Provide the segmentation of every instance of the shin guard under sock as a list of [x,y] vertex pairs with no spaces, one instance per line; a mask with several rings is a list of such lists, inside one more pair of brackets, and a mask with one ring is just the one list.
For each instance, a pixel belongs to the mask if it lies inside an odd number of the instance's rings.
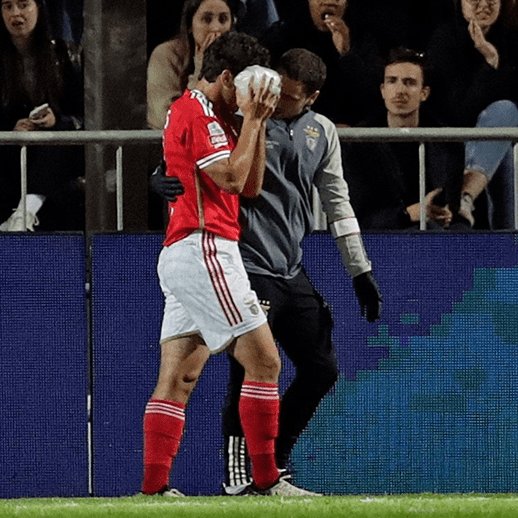
[[180,402],[151,399],[147,404],[144,416],[144,475],[142,487],[142,492],[146,494],[154,494],[168,486],[170,473],[173,461],[178,451],[185,420],[185,406]]
[[275,441],[278,431],[279,401],[278,388],[277,384],[249,381],[245,381],[242,386],[241,395],[239,403],[239,412],[252,467],[252,476],[257,487],[262,488],[271,486],[280,477],[275,460]]

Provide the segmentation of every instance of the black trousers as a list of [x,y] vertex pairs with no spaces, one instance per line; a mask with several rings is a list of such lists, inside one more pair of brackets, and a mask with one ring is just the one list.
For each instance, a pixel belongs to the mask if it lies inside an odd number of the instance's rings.
[[[279,468],[285,468],[294,445],[316,410],[318,404],[335,383],[338,375],[336,359],[331,339],[332,321],[330,310],[321,296],[312,285],[304,271],[289,280],[273,277],[249,274],[251,285],[263,305],[269,306],[268,321],[276,340],[295,367],[296,375],[282,397],[279,424],[279,434],[276,445],[276,460]],[[230,369],[229,384],[223,414],[223,430],[226,440],[227,466],[229,470],[228,447],[228,437],[233,436],[242,436],[238,408],[241,386],[244,376],[244,369],[228,354]],[[232,459],[231,465],[237,461]],[[227,484],[229,479],[227,472]]]

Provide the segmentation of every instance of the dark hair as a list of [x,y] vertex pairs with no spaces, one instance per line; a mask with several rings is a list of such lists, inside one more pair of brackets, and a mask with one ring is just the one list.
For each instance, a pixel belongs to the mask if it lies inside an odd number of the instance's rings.
[[244,33],[232,32],[228,32],[218,38],[205,50],[201,72],[200,76],[210,82],[214,82],[219,75],[225,70],[229,70],[234,77],[246,67],[252,65],[256,65],[269,66],[270,60],[270,55],[268,50],[259,44],[256,38]]
[[295,81],[299,81],[303,83],[306,94],[311,95],[322,87],[325,81],[327,72],[325,64],[321,58],[312,52],[308,50],[300,48],[294,48],[287,51],[280,57],[277,70],[281,75],[285,75],[289,78]]
[[[64,88],[63,79],[56,64],[57,60],[54,43],[51,36],[47,10],[43,0],[33,0],[38,8],[38,18],[33,32],[30,51],[35,60],[35,70],[36,88],[38,99],[32,99],[34,104],[40,104],[44,102],[55,103],[60,96]],[[24,99],[26,94],[20,87],[20,72],[18,52],[3,20],[0,24],[0,75],[2,79],[0,83],[0,101],[4,106]]]
[[430,70],[426,62],[425,54],[405,47],[397,47],[389,51],[388,57],[385,63],[385,67],[399,63],[411,63],[420,67],[422,71],[424,85],[428,85],[428,78]]

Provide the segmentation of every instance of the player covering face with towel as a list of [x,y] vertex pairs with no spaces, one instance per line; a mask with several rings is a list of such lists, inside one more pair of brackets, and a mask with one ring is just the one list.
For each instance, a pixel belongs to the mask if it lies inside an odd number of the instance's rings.
[[[149,495],[182,496],[179,491],[168,488],[171,467],[178,450],[185,419],[185,406],[210,353],[226,350],[246,369],[239,405],[240,419],[249,447],[254,485],[249,490],[262,494],[277,494],[287,488],[294,494],[298,489],[281,479],[275,462],[274,449],[278,426],[279,400],[277,383],[280,367],[278,352],[256,295],[251,289],[238,248],[240,229],[238,222],[239,196],[257,196],[263,184],[266,121],[275,109],[278,99],[265,78],[247,92],[237,94],[233,79],[248,65],[268,65],[268,53],[253,37],[237,33],[226,33],[211,44],[205,52],[200,82],[171,105],[164,131],[164,155],[168,168],[174,169],[186,192],[175,202],[170,204],[170,218],[158,266],[158,272],[165,303],[161,335],[161,359],[157,385],[146,407],[144,418],[144,474],[142,492]],[[239,135],[233,114],[238,107],[243,115]]]
[[[267,137],[266,168],[263,189],[257,198],[242,200],[241,211],[242,230],[240,249],[250,281],[268,315],[268,321],[275,337],[296,368],[296,376],[282,397],[279,433],[276,443],[276,464],[282,470],[288,468],[290,454],[298,438],[313,415],[319,403],[335,382],[338,374],[333,345],[331,340],[332,318],[327,304],[315,290],[303,269],[301,241],[313,229],[312,186],[316,187],[345,266],[353,281],[353,286],[363,314],[371,323],[380,317],[381,296],[371,271],[372,267],[363,246],[359,227],[349,200],[348,189],[343,177],[339,142],[335,127],[329,119],[310,110],[318,95],[326,73],[325,65],[319,57],[305,49],[292,49],[282,56],[278,70],[282,77],[282,92],[275,114],[267,123]],[[247,374],[234,359],[230,357],[231,371],[228,394],[223,416],[223,426],[225,438],[226,476],[225,493],[233,495],[248,494],[249,482],[247,450],[251,450],[239,420],[239,399]],[[153,178],[152,185],[165,197],[181,196],[181,185],[169,169],[169,195]]]

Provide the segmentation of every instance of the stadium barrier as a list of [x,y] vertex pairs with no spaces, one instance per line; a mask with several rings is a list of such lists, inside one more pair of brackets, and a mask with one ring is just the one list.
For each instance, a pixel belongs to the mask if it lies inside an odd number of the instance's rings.
[[[24,205],[27,192],[27,145],[75,145],[92,144],[117,145],[116,154],[116,230],[124,230],[123,201],[123,145],[159,143],[163,132],[152,130],[104,130],[106,131],[0,132],[0,145],[11,144],[20,145],[21,181],[21,194]],[[514,229],[518,231],[518,128],[338,128],[339,139],[360,142],[372,141],[419,142],[419,193],[420,201],[425,199],[425,142],[480,140],[508,140],[513,142],[514,174]],[[316,217],[317,230],[325,229],[325,223],[320,206],[319,199],[314,196],[314,210]],[[426,230],[426,219],[425,206],[421,202],[420,219],[420,230]]]

